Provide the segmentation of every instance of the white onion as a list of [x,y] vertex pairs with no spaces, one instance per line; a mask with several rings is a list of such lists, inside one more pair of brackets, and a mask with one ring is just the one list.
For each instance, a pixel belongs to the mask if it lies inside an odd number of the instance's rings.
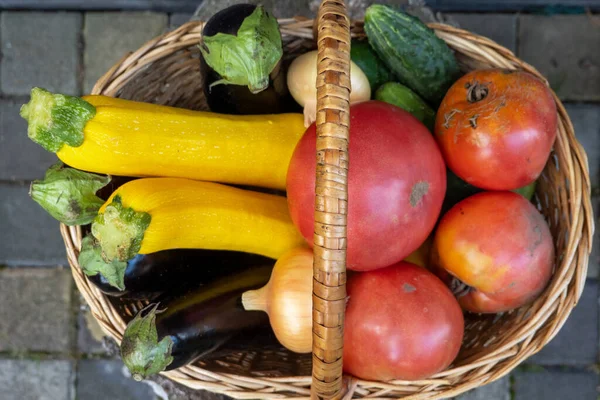
[[[288,70],[287,77],[287,83],[289,91],[293,97],[304,109],[305,126],[307,127],[316,120],[316,110],[317,92],[316,88],[317,68],[317,61],[318,51],[314,50],[301,55],[293,60]],[[350,104],[370,100],[371,96],[371,90],[369,82],[365,74],[355,63],[351,61],[350,73],[351,85]]]

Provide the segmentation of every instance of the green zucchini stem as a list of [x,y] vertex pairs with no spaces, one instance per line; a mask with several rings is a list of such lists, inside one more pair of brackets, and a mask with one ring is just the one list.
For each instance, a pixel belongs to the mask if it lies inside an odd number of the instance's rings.
[[63,162],[58,162],[50,167],[46,172],[44,179],[33,181],[30,187],[30,197],[52,216],[59,221],[69,226],[89,224],[93,221],[104,201],[96,195],[96,192],[110,183],[112,177],[93,174],[64,166]]
[[109,284],[122,291],[125,289],[124,276],[128,263],[116,260],[111,262],[107,262],[103,259],[101,247],[95,238],[91,235],[87,235],[82,241],[82,247],[78,258],[78,262],[84,273],[89,276],[100,274],[107,280]]
[[140,249],[144,234],[150,223],[151,217],[149,213],[136,211],[133,209],[124,207],[120,196],[116,195],[110,204],[105,207],[104,212],[99,213],[92,224],[91,229],[94,236],[101,245],[103,258],[107,262],[120,261],[125,262],[131,259],[137,255]]
[[124,333],[120,349],[122,360],[131,373],[134,380],[140,381],[163,370],[174,361],[171,355],[173,343],[172,339],[168,336],[164,337],[159,343],[156,325],[156,317],[158,304],[151,304],[139,312],[128,324]]
[[58,152],[64,144],[74,147],[78,147],[83,143],[84,137],[83,130],[87,122],[95,116],[96,109],[93,105],[78,97],[52,93],[42,88],[34,87],[31,91],[30,101],[21,107],[20,114],[28,123],[28,137],[50,152]]

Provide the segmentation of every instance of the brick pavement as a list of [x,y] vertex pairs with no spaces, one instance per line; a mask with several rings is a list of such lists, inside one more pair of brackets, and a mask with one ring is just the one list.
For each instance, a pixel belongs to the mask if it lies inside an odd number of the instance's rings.
[[[16,113],[32,85],[74,94],[88,93],[97,78],[126,52],[136,50],[141,44],[168,29],[174,29],[191,16],[187,13],[144,12],[142,8],[134,12],[86,12],[81,11],[53,12],[1,11],[0,42],[2,53],[0,65],[0,236],[0,265],[10,266],[0,271],[0,387],[2,400],[47,399],[54,400],[106,398],[110,390],[110,399],[158,399],[163,392],[146,383],[137,383],[127,376],[111,342],[107,342],[74,288],[65,259],[64,248],[55,222],[27,197],[29,181],[42,177],[44,171],[56,158],[25,138],[25,125]],[[600,44],[599,16],[576,15],[474,14],[454,12],[446,15],[452,22],[497,41],[545,73],[567,106],[578,136],[588,154],[593,186],[597,191],[600,185],[600,62],[597,50]],[[596,400],[598,396],[598,268],[600,257],[597,244],[590,260],[589,280],[580,303],[557,337],[542,351],[531,358],[508,377],[458,397],[462,400],[580,399]],[[277,16],[312,15],[315,1],[267,1]],[[202,391],[191,394],[172,382],[155,378],[172,399],[210,399],[223,398]],[[207,0],[199,14],[209,15],[225,3]],[[359,16],[365,1],[350,1],[354,15]],[[597,212],[600,198],[594,198]],[[399,0],[387,3],[405,3]]]

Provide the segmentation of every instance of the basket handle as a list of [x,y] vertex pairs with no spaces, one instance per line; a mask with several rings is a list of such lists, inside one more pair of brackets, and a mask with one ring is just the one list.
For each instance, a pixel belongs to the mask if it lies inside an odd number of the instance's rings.
[[318,15],[317,35],[318,53],[317,77],[316,154],[317,158],[314,224],[313,323],[312,397],[319,399],[337,399],[342,397],[342,368],[344,316],[346,301],[346,237],[348,196],[347,192],[350,83],[350,22],[343,0],[322,0]]

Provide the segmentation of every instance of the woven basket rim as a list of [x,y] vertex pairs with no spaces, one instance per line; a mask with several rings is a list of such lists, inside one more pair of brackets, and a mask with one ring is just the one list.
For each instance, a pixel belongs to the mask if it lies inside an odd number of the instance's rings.
[[[377,398],[386,398],[400,390],[411,394],[406,399],[433,399],[453,397],[472,389],[492,382],[508,374],[525,359],[536,353],[557,334],[581,296],[585,282],[594,229],[589,172],[586,153],[575,136],[572,124],[559,98],[554,93],[560,123],[557,144],[566,163],[562,168],[566,168],[571,182],[568,189],[569,208],[573,221],[569,230],[567,251],[559,265],[560,276],[553,276],[551,285],[540,299],[531,307],[534,311],[523,334],[482,358],[460,367],[444,371],[427,380],[412,382],[372,382],[353,378],[349,378],[350,395],[361,397],[367,394]],[[309,398],[310,376],[259,378],[210,372],[191,365],[161,374],[188,387],[207,390],[238,398]],[[150,40],[134,52],[128,53],[101,77],[92,90],[92,94],[116,95],[120,87],[153,62],[178,50],[197,44],[204,22],[191,20],[176,29]],[[77,257],[82,237],[81,227],[70,227],[60,224],[60,230],[63,237],[71,270],[78,289],[105,333],[119,343],[125,327],[123,320],[101,292],[89,282],[79,267]],[[517,68],[531,73],[547,81],[534,67],[521,61],[509,50],[486,37],[474,34],[466,30],[439,23],[429,23],[430,27],[453,48],[470,57],[510,69]],[[282,34],[305,38],[312,37],[314,20],[298,17],[279,19]],[[358,35],[354,29],[361,26],[362,21],[353,21],[353,28],[353,37]],[[462,377],[455,382],[451,379],[456,373]],[[550,326],[541,337],[537,332]]]

